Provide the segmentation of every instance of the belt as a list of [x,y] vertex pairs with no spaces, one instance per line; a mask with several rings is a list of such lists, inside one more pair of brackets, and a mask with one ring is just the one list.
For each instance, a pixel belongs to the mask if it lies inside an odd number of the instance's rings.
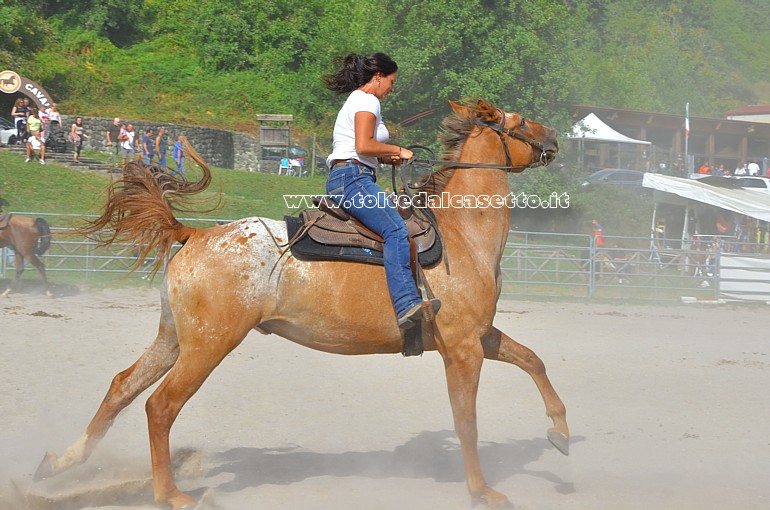
[[345,163],[351,162],[351,163],[364,166],[370,170],[374,170],[374,168],[364,163],[357,159],[353,158],[345,160],[335,160],[332,162],[331,169],[333,169],[338,165]]

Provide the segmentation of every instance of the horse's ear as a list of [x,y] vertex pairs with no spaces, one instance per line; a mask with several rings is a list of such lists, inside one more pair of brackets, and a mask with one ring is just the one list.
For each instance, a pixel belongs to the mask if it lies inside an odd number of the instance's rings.
[[462,115],[466,114],[468,110],[468,108],[450,100],[449,102],[452,108],[457,114]]
[[489,121],[498,121],[498,117],[499,113],[498,109],[488,102],[480,99],[477,103],[477,107],[479,112],[479,116]]

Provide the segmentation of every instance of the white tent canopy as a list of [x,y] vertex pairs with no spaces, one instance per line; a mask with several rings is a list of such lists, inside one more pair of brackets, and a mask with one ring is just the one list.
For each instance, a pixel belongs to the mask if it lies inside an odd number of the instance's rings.
[[770,194],[748,189],[730,189],[713,186],[694,180],[680,178],[657,174],[646,173],[643,177],[643,186],[670,193],[706,204],[718,207],[757,219],[770,222]]
[[571,132],[566,137],[573,139],[581,139],[589,141],[626,143],[650,145],[651,142],[631,138],[616,131],[604,122],[593,113],[591,113],[576,123]]

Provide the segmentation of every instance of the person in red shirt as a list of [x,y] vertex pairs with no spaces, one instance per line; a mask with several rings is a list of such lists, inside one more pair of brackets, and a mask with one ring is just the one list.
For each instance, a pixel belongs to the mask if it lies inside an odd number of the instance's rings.
[[602,235],[602,227],[598,221],[594,219],[592,222],[593,230],[593,234],[596,240],[596,247],[604,247],[605,245]]

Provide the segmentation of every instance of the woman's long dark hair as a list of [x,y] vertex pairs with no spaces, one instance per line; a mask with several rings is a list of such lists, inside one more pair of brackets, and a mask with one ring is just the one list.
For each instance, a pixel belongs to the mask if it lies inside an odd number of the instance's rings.
[[336,72],[322,76],[322,80],[328,89],[338,94],[342,94],[350,92],[369,82],[375,74],[380,73],[385,76],[398,72],[398,66],[392,58],[383,53],[375,53],[365,56],[352,53],[344,57],[335,59],[334,64],[339,68]]

